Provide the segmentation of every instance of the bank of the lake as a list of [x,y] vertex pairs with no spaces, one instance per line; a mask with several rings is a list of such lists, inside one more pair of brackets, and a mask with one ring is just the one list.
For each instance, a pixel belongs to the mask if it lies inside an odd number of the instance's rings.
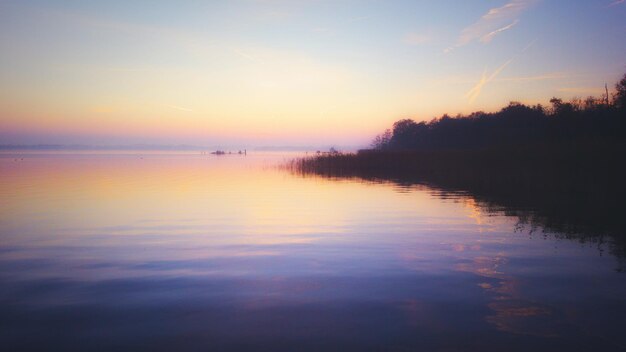
[[322,154],[292,160],[288,166],[294,173],[334,178],[355,178],[373,181],[391,182],[406,186],[423,184],[451,192],[466,192],[488,208],[501,211],[519,218],[520,222],[568,237],[586,241],[602,242],[609,241],[613,252],[623,258],[626,254],[626,220],[620,213],[626,192],[626,169],[622,166],[626,158],[626,148],[625,144],[589,144],[584,145],[568,144],[537,145],[518,147],[483,149],[461,149],[401,151],[362,150],[356,153],[344,153]]

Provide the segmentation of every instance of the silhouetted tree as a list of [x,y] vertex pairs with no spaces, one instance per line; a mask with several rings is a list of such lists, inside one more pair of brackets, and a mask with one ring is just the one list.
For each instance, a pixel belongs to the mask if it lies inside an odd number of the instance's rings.
[[529,106],[515,101],[494,113],[476,112],[465,116],[459,115],[453,118],[447,115],[424,122],[405,119],[395,122],[393,128],[376,137],[372,143],[373,150],[361,150],[355,154],[349,153],[334,155],[326,154],[298,161],[296,167],[301,173],[313,173],[336,177],[359,177],[375,180],[392,180],[403,185],[425,183],[439,187],[472,192],[497,199],[496,208],[503,204],[510,210],[518,208],[530,210],[520,221],[530,216],[547,229],[569,234],[576,233],[593,236],[602,240],[602,234],[618,234],[613,239],[619,252],[626,258],[626,238],[623,234],[625,218],[620,214],[626,194],[626,170],[622,167],[626,156],[626,74],[617,85],[612,105],[608,104],[604,96],[599,98],[573,99],[570,103],[558,98],[551,99],[552,108],[545,108],[541,105]]
[[414,137],[416,137],[416,122],[411,119],[404,119],[398,121],[394,123],[393,128],[393,134],[391,140],[391,147],[398,149],[406,149],[411,148],[413,143],[415,142]]
[[376,136],[372,142],[371,145],[372,148],[378,150],[384,150],[389,149],[392,135],[392,133],[390,129],[386,129],[384,133],[381,134]]
[[552,111],[553,115],[563,117],[571,116],[574,111],[576,111],[575,103],[571,103],[563,102],[563,100],[558,98],[553,98],[549,101],[553,106]]
[[626,109],[626,73],[623,78],[616,84],[615,89],[616,87],[616,92],[614,96],[614,103],[617,108],[622,109]]
[[616,141],[623,143],[626,139],[626,125],[619,109],[626,108],[626,76],[617,84],[614,103],[618,109],[606,105],[605,98],[588,97],[585,99],[575,98],[568,103],[557,97],[550,100],[551,108],[545,108],[541,105],[529,106],[519,102],[511,102],[499,111],[493,113],[475,112],[465,116],[459,115],[453,118],[446,114],[427,122],[417,122],[411,119],[403,119],[394,123],[393,128],[376,137],[372,143],[372,148],[378,150],[419,150],[492,148],[512,146],[526,146],[534,144],[545,144],[566,143],[571,145],[591,141],[600,141],[605,142]]
[[603,101],[602,100],[592,96],[590,96],[586,98],[584,102],[584,109],[589,110],[595,109],[602,105],[603,103]]

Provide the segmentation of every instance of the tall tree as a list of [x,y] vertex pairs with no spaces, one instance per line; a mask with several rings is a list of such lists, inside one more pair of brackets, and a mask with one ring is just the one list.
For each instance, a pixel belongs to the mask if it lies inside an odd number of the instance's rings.
[[617,107],[622,109],[626,109],[626,73],[623,78],[616,84],[615,89],[616,87],[616,92],[614,96],[614,103]]

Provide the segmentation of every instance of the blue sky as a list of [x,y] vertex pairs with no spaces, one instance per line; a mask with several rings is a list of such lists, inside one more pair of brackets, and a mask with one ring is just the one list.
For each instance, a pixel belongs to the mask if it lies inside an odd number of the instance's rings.
[[495,110],[513,100],[531,104],[547,102],[553,95],[566,99],[602,94],[605,82],[612,86],[626,71],[626,2],[606,0],[571,1],[545,0],[463,1],[256,1],[0,1],[0,136],[4,143],[182,143],[212,145],[217,144],[366,144],[376,134],[402,117],[427,120],[440,115]]

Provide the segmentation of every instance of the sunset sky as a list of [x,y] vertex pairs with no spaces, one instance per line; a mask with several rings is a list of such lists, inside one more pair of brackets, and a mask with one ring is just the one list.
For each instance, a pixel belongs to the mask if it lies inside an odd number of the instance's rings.
[[445,113],[452,114],[496,110],[512,100],[528,103],[546,103],[552,95],[566,99],[603,94],[605,81],[611,88],[626,70],[626,0],[584,0],[382,1],[368,0],[130,1],[0,1],[0,144],[132,144],[136,143],[213,145],[367,145],[371,138],[402,117],[425,121]]

